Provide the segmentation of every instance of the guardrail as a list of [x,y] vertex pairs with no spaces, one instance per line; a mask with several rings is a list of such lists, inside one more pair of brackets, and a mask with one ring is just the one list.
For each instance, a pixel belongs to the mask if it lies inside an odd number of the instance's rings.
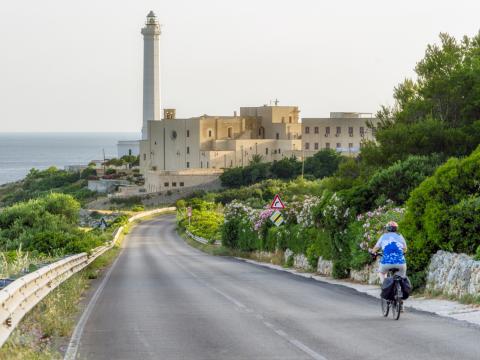
[[[115,245],[123,231],[124,227],[122,226],[115,231],[113,239],[105,245],[96,248],[92,250],[91,254],[82,253],[70,256],[45,266],[16,280],[0,291],[0,347],[3,345],[18,324],[25,315],[48,294],[59,285],[71,276],[84,268],[97,258]],[[153,215],[164,213],[177,210],[173,207],[142,212],[127,219],[129,223],[139,219]]]
[[[186,231],[187,236],[200,243],[205,244],[209,244],[210,242],[206,239],[199,236],[194,235],[194,234],[187,230]],[[221,242],[217,240],[217,241],[214,242],[214,245],[221,245]]]

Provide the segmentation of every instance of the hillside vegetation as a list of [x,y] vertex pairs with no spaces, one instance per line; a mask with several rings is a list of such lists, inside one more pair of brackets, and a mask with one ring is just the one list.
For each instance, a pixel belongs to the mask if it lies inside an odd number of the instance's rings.
[[[333,276],[346,277],[352,269],[359,269],[371,261],[368,251],[383,232],[385,224],[391,219],[400,223],[400,232],[405,235],[409,248],[407,255],[409,274],[415,287],[422,287],[425,282],[425,271],[431,257],[439,249],[480,256],[480,134],[480,35],[458,41],[447,34],[440,34],[440,44],[428,46],[424,57],[416,66],[417,79],[407,79],[394,89],[395,106],[382,108],[376,116],[381,120],[377,130],[377,142],[365,142],[358,158],[344,158],[330,150],[323,150],[305,161],[305,177],[300,179],[301,164],[295,157],[268,164],[262,163],[257,158],[247,167],[226,170],[221,180],[228,189],[215,193],[203,193],[178,204],[180,208],[203,202],[200,212],[223,207],[224,217],[218,217],[215,227],[220,227],[223,246],[244,251],[281,251],[289,248],[295,253],[305,253],[313,267],[320,256],[333,261]],[[279,193],[287,206],[283,213],[286,222],[277,228],[268,220],[273,211],[268,208],[272,197]],[[200,220],[194,225],[205,230],[210,224]],[[184,218],[180,217],[180,225],[184,224]]]

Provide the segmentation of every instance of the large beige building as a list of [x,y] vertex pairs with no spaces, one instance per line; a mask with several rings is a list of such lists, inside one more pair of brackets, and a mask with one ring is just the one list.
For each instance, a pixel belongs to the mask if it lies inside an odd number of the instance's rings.
[[148,121],[148,139],[140,142],[141,169],[146,179],[146,188],[150,193],[174,188],[192,186],[215,180],[224,168],[248,165],[255,155],[260,156],[263,161],[269,162],[301,153],[302,147],[302,126],[299,121],[299,109],[293,106],[262,106],[260,107],[242,107],[239,114],[231,116],[212,116],[204,115],[199,117],[183,119],[176,118],[174,109],[165,109],[163,121]]

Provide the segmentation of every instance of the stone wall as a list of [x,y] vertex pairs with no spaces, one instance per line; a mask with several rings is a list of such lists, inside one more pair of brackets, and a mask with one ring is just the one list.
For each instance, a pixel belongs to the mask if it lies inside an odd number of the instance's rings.
[[378,273],[378,259],[376,262],[365,266],[363,269],[359,270],[351,270],[350,275],[350,279],[351,279],[358,282],[367,283],[371,285],[376,284],[380,284]]
[[457,254],[444,251],[438,251],[432,258],[428,269],[427,278],[427,290],[438,291],[448,295],[453,295],[459,297],[469,294],[477,296],[480,292],[480,261],[476,261],[470,256],[463,254]]
[[333,262],[330,260],[326,260],[321,257],[320,256],[318,261],[317,268],[317,273],[318,273],[325,276],[331,276],[332,274]]

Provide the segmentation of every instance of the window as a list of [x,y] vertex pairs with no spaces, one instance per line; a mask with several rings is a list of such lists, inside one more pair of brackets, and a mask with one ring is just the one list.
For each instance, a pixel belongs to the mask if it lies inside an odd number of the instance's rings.
[[330,143],[327,142],[325,145],[325,147],[326,149],[330,149]]
[[209,168],[209,162],[207,160],[207,168]]
[[172,187],[176,187],[177,183],[176,185],[176,182],[172,182]]
[[349,127],[348,130],[350,138],[351,137],[353,137],[353,127]]
[[203,168],[203,162],[202,160],[200,166],[201,164],[201,168]]
[[282,123],[285,123],[285,118],[283,115],[281,119]]
[[130,149],[128,151],[130,157],[132,154],[132,150]]
[[281,153],[281,149],[279,147],[278,151],[279,155]]
[[375,136],[376,134],[376,130],[378,130],[374,127],[372,127],[372,135]]
[[228,134],[228,137],[231,138],[233,137],[233,127],[229,127],[227,130]]
[[188,168],[190,168],[190,164],[188,161],[186,164],[187,169]]
[[289,123],[292,123],[292,116],[289,116]]
[[330,135],[330,127],[326,127],[325,130],[325,135],[326,137]]
[[305,144],[305,150],[309,150],[309,144],[307,141]]
[[268,155],[268,148],[265,149],[265,154]]
[[187,146],[186,151],[187,154],[190,154],[190,150],[189,146]]
[[319,133],[319,127],[317,126],[315,127],[314,128],[314,133],[317,134]]
[[208,132],[208,136],[209,138],[212,137],[212,130],[209,129]]
[[341,143],[336,143],[336,147],[337,149],[341,148]]
[[308,134],[309,134],[310,130],[311,129],[307,126],[306,128],[305,126],[305,133]]
[[169,185],[168,181],[167,183],[166,181],[164,184],[164,187],[168,187]]
[[186,132],[186,137],[189,137],[190,135],[190,133],[188,129]]
[[315,143],[314,145],[314,149],[317,150],[319,149],[319,143]]
[[349,149],[352,149],[353,147],[353,143],[349,143],[348,145]]
[[277,133],[276,134],[276,139],[278,140],[280,136],[279,135],[281,134]]
[[143,160],[146,161],[146,154],[143,154]]
[[365,133],[365,130],[363,126],[361,127],[360,128],[360,136],[363,137],[364,137]]
[[339,136],[341,133],[341,127],[336,127],[336,136]]
[[179,184],[181,188],[182,187],[184,186],[184,182],[180,182]]

